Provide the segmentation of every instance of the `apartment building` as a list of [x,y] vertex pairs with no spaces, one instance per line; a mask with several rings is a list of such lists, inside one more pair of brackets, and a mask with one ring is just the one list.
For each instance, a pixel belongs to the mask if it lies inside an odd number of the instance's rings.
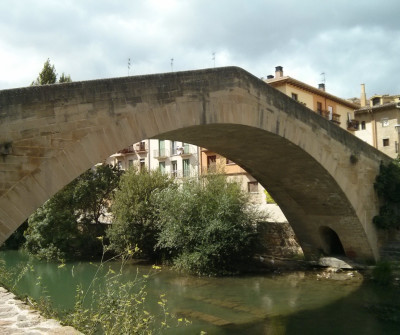
[[275,75],[269,75],[265,81],[270,85],[288,96],[301,103],[310,109],[346,130],[348,127],[348,120],[354,119],[354,110],[358,109],[359,105],[350,101],[342,99],[326,92],[324,83],[319,84],[318,88],[312,86],[288,76],[284,76],[282,65],[275,68]]
[[121,150],[109,157],[105,162],[114,166],[119,166],[123,171],[135,165],[140,169],[145,168],[149,170],[158,169],[163,172],[179,178],[184,177],[196,176],[199,174],[198,147],[187,143],[176,141],[152,139],[146,139]]
[[233,180],[237,182],[241,185],[242,190],[249,192],[251,202],[258,205],[265,204],[267,201],[266,195],[262,186],[257,180],[237,164],[213,151],[203,148],[200,150],[200,170],[203,175],[210,172],[220,172],[225,174],[229,180]]
[[367,99],[364,83],[361,87],[360,107],[354,111],[354,124],[351,130],[354,132],[354,135],[391,157],[396,158],[399,153],[400,110],[400,95],[374,95]]

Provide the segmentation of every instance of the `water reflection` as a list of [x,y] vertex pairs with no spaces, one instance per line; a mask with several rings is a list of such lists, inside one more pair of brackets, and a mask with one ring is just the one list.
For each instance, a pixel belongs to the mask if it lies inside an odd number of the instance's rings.
[[[182,275],[168,269],[163,269],[159,274],[150,277],[147,285],[149,299],[156,302],[160,294],[166,294],[170,311],[191,319],[194,323],[188,328],[171,330],[170,334],[199,334],[201,329],[212,334],[395,334],[396,325],[388,325],[380,321],[365,308],[365,304],[391,298],[376,292],[375,288],[364,284],[361,275],[350,276],[345,273],[329,278],[324,278],[316,272],[293,272],[288,274],[218,278],[201,278]],[[70,263],[61,269],[55,264],[31,260],[35,271],[29,271],[18,285],[19,291],[37,298],[41,295],[40,287],[36,284],[38,276],[58,308],[65,309],[73,306],[76,286],[80,284],[87,288],[97,269],[96,264],[86,263]],[[20,261],[28,262],[26,255],[16,252],[9,251],[1,253],[10,268]],[[131,278],[137,274],[137,266],[128,266],[124,281]],[[138,270],[146,274],[150,268],[141,266]],[[116,269],[119,264],[113,264]]]

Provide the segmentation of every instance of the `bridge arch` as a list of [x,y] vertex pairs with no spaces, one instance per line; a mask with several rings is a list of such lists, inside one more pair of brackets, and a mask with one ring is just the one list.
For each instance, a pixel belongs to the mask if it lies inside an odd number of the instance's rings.
[[376,232],[371,220],[378,210],[378,203],[372,186],[381,161],[389,158],[238,67],[225,68],[91,81],[0,91],[0,152],[3,160],[0,164],[0,241],[4,241],[33,211],[56,192],[87,169],[122,148],[146,138],[155,138],[177,140],[195,144],[215,151],[238,163],[268,189],[283,211],[295,231],[306,256],[313,257],[323,246],[319,230],[322,226],[330,228],[338,235],[346,255],[361,259],[375,259],[379,258]]

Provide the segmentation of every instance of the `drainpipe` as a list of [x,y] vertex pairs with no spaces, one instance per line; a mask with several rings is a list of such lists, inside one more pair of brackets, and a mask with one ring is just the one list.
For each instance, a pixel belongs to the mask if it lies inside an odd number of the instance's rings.
[[151,152],[150,143],[150,139],[147,140],[148,144],[148,169],[150,173],[151,167]]
[[373,138],[373,146],[377,149],[378,149],[377,138],[377,128],[376,121],[373,116],[373,111],[371,110],[370,109],[371,117],[372,132]]

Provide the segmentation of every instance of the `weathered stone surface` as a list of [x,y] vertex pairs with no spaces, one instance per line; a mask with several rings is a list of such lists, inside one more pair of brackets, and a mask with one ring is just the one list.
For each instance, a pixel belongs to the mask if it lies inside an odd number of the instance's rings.
[[360,259],[379,259],[376,231],[372,223],[373,216],[378,213],[379,205],[372,185],[381,162],[391,159],[364,142],[240,68],[225,68],[79,82],[0,91],[0,144],[3,148],[0,160],[0,242],[4,241],[38,206],[78,175],[120,149],[145,138],[157,138],[183,141],[205,147],[233,160],[254,176],[270,193],[280,206],[291,225],[306,256],[312,257],[330,248],[319,232],[322,227],[329,227],[337,234],[348,257]]
[[325,267],[327,267],[337,269],[351,269],[356,268],[359,266],[349,260],[346,260],[334,257],[323,257],[319,259],[318,264],[319,265]]
[[9,293],[6,289],[0,287],[0,334],[9,335],[47,335],[51,334],[58,335],[75,335],[82,334],[71,327],[62,327],[58,321],[51,319],[46,319],[22,302],[16,299],[14,295]]

